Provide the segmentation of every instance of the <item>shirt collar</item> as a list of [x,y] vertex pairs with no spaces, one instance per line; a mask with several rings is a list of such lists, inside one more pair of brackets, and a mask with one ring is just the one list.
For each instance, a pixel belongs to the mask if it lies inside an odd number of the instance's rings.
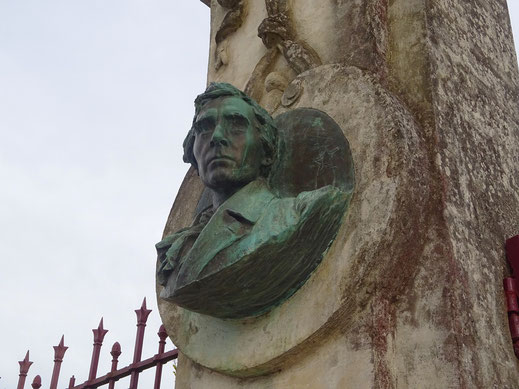
[[264,211],[265,208],[275,196],[269,189],[265,179],[258,179],[251,182],[238,191],[223,203],[221,205],[216,212],[218,213],[230,210],[232,212],[238,214],[252,223],[256,222]]

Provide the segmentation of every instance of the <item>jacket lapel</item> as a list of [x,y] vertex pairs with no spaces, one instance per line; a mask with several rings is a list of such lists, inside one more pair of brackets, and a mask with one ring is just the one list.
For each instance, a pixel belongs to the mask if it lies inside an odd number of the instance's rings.
[[197,280],[202,271],[217,254],[230,246],[238,240],[249,234],[254,225],[262,214],[265,208],[274,197],[263,180],[256,180],[246,186],[232,196],[220,206],[202,231],[184,260],[180,269],[175,287],[177,290]]

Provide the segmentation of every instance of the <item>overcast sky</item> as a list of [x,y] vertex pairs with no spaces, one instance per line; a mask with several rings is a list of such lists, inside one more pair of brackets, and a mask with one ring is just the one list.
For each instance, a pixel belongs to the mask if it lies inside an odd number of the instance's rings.
[[[159,240],[172,202],[187,168],[181,161],[181,144],[192,118],[194,97],[204,89],[206,80],[209,32],[209,9],[198,0],[0,0],[0,259],[0,299],[2,303],[0,342],[0,389],[15,389],[18,376],[18,362],[29,348],[32,362],[26,389],[36,374],[42,375],[43,387],[48,387],[52,370],[53,349],[63,333],[68,349],[62,367],[60,388],[66,387],[70,376],[75,373],[78,384],[87,378],[92,347],[92,332],[102,315],[107,330],[99,373],[109,371],[109,349],[115,340],[122,344],[121,367],[131,362],[135,332],[135,312],[145,295],[153,311],[149,319],[143,357],[153,356],[157,349],[156,333],[160,323],[154,292],[155,243]],[[511,15],[519,27],[519,0],[509,0]],[[164,387],[172,388],[173,370],[169,367],[164,370]],[[152,371],[142,378],[143,387],[151,387]]]
[[[199,1],[159,0],[0,0],[0,225],[0,300],[2,304],[0,319],[0,389],[15,389],[18,375],[18,362],[29,348],[33,364],[29,372],[27,388],[35,375],[40,374],[46,388],[49,384],[53,362],[53,347],[64,333],[67,350],[63,364],[60,387],[65,387],[73,373],[80,383],[87,378],[92,347],[92,332],[103,315],[107,330],[99,373],[109,371],[110,347],[116,340],[122,344],[121,367],[131,362],[136,326],[135,312],[145,296],[154,312],[150,316],[143,357],[150,357],[157,351],[156,333],[160,324],[154,293],[155,243],[161,239],[162,230],[179,185],[188,167],[181,160],[181,144],[192,118],[194,97],[205,88],[209,37],[209,8]],[[172,368],[165,368],[165,387],[172,387]]]

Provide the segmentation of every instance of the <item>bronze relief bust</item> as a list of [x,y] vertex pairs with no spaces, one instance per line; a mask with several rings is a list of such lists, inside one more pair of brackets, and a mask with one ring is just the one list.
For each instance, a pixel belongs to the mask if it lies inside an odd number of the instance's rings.
[[307,279],[319,263],[336,234],[349,203],[353,189],[353,166],[348,143],[335,122],[323,112],[311,109],[293,110],[274,119],[252,99],[230,84],[213,83],[195,101],[195,115],[192,126],[184,142],[184,161],[193,165],[206,189],[191,226],[167,236],[156,245],[158,256],[157,280],[163,287],[160,297],[193,311],[221,318],[238,318],[261,315],[290,297]]

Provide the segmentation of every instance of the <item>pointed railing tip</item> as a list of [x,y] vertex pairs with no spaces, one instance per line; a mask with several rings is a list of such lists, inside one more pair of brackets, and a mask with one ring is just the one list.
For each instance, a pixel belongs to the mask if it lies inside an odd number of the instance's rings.
[[94,335],[94,343],[102,343],[104,338],[108,331],[109,330],[104,329],[103,317],[101,319],[97,329],[94,329],[92,330]]
[[29,368],[32,365],[33,361],[32,363],[29,359],[29,350],[28,350],[23,360],[18,362],[20,365],[20,371],[27,373],[27,372]]
[[53,346],[55,353],[55,359],[59,359],[58,360],[63,358],[65,353],[68,348],[68,347],[64,345],[64,335],[62,335],[61,339],[58,345],[59,346]]
[[144,297],[141,307],[135,311],[137,315],[137,318],[138,324],[145,324],[149,315],[152,311],[153,310],[147,309],[146,302],[146,297]]
[[64,348],[62,347],[69,348],[65,346],[64,345],[64,335],[62,335],[62,336],[59,343],[58,347]]

